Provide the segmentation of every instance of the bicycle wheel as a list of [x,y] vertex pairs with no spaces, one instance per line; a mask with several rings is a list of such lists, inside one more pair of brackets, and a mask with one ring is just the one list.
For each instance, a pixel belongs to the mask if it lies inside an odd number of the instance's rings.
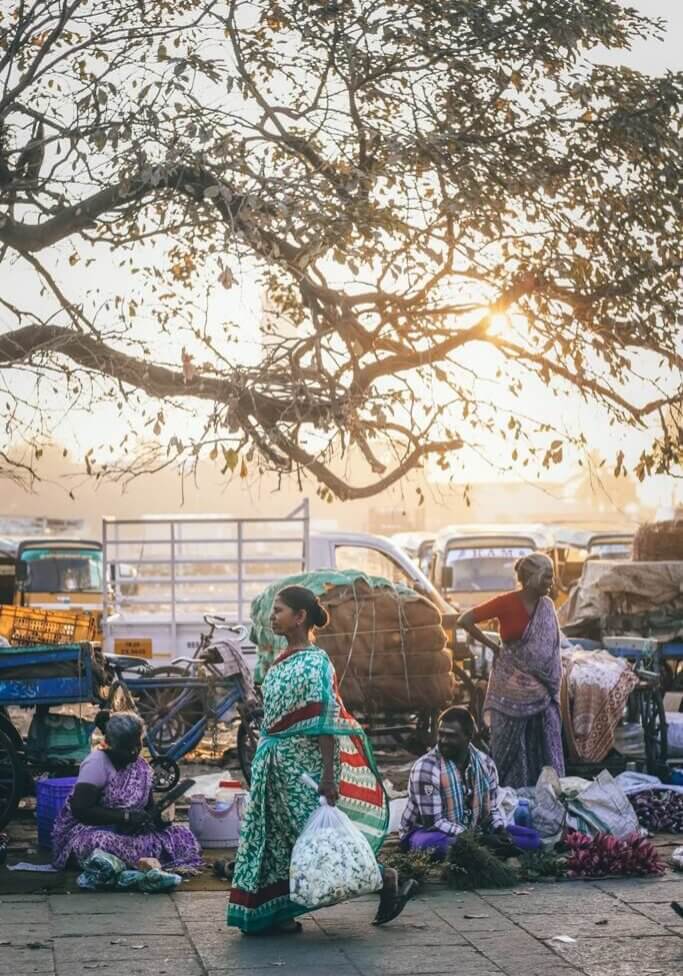
[[151,760],[151,764],[153,771],[153,787],[155,791],[162,792],[166,792],[173,788],[180,781],[180,769],[178,765],[174,760],[170,760],[163,757]]
[[134,689],[136,707],[148,730],[153,728],[159,722],[163,723],[154,736],[154,747],[163,754],[204,716],[205,710],[203,703],[198,695],[188,696],[186,704],[173,715],[168,715],[184,690],[183,679],[187,678],[187,671],[181,667],[168,665],[155,668],[145,673],[144,679],[176,679],[175,684],[164,687],[151,687],[141,686]]
[[24,780],[24,769],[16,749],[10,738],[0,730],[0,829],[10,821],[16,810],[20,799]]
[[135,701],[130,691],[125,683],[118,678],[115,678],[110,687],[107,702],[107,708],[112,712],[136,711],[136,706]]

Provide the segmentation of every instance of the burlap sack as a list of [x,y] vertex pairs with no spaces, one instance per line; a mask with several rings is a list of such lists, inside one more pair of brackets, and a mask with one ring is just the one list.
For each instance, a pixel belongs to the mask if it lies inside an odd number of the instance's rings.
[[454,689],[451,652],[447,647],[447,637],[441,626],[439,610],[425,598],[415,594],[400,593],[389,588],[372,588],[361,580],[353,584],[335,587],[319,598],[330,614],[330,624],[317,634],[317,643],[327,651],[335,665],[343,699],[350,709],[374,710],[440,709],[451,701]]

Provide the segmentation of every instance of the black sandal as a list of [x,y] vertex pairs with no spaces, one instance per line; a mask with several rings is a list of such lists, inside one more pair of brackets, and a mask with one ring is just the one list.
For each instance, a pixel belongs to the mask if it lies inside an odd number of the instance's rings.
[[380,926],[386,924],[399,916],[405,907],[408,901],[416,894],[419,887],[418,882],[414,879],[410,879],[402,884],[392,902],[386,909],[382,910],[381,905],[372,924],[374,926]]

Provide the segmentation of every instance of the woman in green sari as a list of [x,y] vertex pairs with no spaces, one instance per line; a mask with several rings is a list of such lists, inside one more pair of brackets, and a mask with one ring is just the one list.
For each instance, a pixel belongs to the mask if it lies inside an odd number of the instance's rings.
[[[240,928],[245,934],[301,932],[296,916],[310,911],[289,899],[289,867],[292,849],[310,814],[318,807],[318,795],[300,779],[305,772],[319,783],[319,794],[348,815],[377,853],[385,838],[388,824],[388,801],[364,731],[344,707],[339,695],[334,668],[326,652],[312,643],[312,630],[327,624],[329,616],[314,594],[302,586],[289,586],[280,592],[273,603],[271,630],[287,639],[287,649],[274,661],[262,685],[264,713],[261,736],[253,764],[250,798],[240,837],[227,916],[228,925]],[[397,916],[416,889],[413,881],[399,887],[397,872],[386,867],[375,924],[383,924]]]

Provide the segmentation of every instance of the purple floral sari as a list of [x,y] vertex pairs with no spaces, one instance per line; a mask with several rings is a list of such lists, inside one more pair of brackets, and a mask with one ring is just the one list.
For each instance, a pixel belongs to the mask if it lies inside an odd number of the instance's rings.
[[485,702],[485,709],[491,725],[491,751],[498,770],[501,785],[516,788],[534,785],[544,765],[552,765],[560,776],[565,775],[559,702],[561,679],[560,634],[554,605],[549,597],[541,597],[522,638],[504,645],[493,666]]
[[[115,855],[131,867],[136,867],[140,858],[157,858],[163,868],[191,872],[199,870],[203,864],[199,844],[188,827],[174,824],[162,829],[155,829],[147,833],[132,835],[121,833],[114,827],[88,826],[77,820],[72,813],[68,799],[55,823],[53,834],[53,865],[58,868],[64,868],[72,855],[81,865],[96,848]],[[152,786],[152,769],[143,758],[138,758],[134,763],[116,773],[102,791],[100,802],[106,808],[142,811],[147,806]]]

